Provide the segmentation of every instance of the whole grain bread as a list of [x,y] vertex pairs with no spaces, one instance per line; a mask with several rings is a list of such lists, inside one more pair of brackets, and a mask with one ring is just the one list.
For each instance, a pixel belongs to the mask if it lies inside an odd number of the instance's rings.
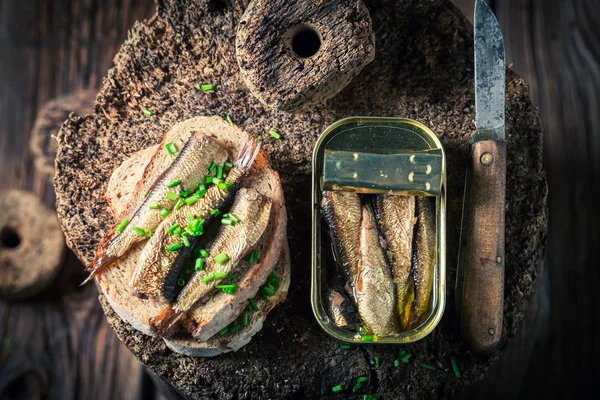
[[[166,134],[161,144],[147,148],[135,153],[115,170],[110,179],[105,196],[116,222],[130,207],[137,206],[156,178],[170,163],[170,157],[163,148],[166,143],[173,142],[179,149],[191,132],[198,132],[215,137],[221,146],[225,148],[233,159],[247,138],[247,134],[235,126],[217,117],[198,117],[177,124]],[[241,186],[254,188],[273,201],[273,212],[265,240],[269,244],[261,256],[260,262],[248,274],[255,274],[255,285],[263,284],[282,256],[282,249],[287,246],[286,232],[287,220],[283,196],[278,174],[270,168],[268,157],[261,149],[247,177]],[[141,299],[133,295],[128,285],[129,278],[145,243],[140,243],[132,248],[120,262],[98,278],[99,285],[110,305],[121,318],[143,333],[149,335],[154,335],[149,324],[149,319],[157,315],[166,304],[160,299]],[[169,346],[175,347],[185,354],[196,354],[200,356],[207,356],[243,346],[255,332],[259,331],[262,322],[250,323],[253,329],[245,329],[227,339],[227,346],[222,342],[216,347],[197,341],[183,331],[175,332],[169,340]],[[218,332],[237,318],[244,308],[238,305],[255,295],[257,291],[248,291],[245,286],[240,286],[241,298],[235,301],[235,315],[230,312],[223,313],[226,317],[211,319],[211,332]],[[203,306],[216,312],[229,306],[230,302],[217,295]],[[199,318],[207,314],[198,307],[189,314],[187,322],[203,327],[206,321]],[[273,306],[286,297],[279,296],[271,302]],[[289,254],[285,258],[289,265]]]

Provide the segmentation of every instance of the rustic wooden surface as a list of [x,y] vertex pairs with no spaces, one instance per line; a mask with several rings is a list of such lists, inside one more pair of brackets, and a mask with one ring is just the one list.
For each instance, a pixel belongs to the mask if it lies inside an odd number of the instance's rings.
[[[545,153],[550,193],[550,231],[544,275],[546,279],[541,278],[521,331],[533,334],[515,339],[496,370],[470,391],[471,398],[592,397],[600,394],[598,358],[600,346],[593,339],[599,336],[600,320],[593,293],[600,276],[592,252],[599,236],[599,213],[595,208],[600,196],[600,141],[595,134],[600,128],[600,13],[595,0],[496,0],[492,2],[505,36],[508,63],[530,83],[533,101],[540,108],[545,130]],[[152,16],[154,8],[151,0],[57,0],[0,0],[0,189],[11,187],[33,190],[50,206],[55,202],[51,184],[35,173],[28,149],[28,136],[37,111],[43,103],[54,97],[74,90],[98,86],[133,21]],[[45,392],[51,399],[150,398],[172,398],[173,394],[159,394],[153,379],[118,340],[105,321],[93,286],[76,288],[82,276],[80,263],[70,253],[54,287],[31,301],[9,304],[0,301],[0,389],[12,371],[25,371],[2,393],[8,398],[39,398],[36,393]],[[473,1],[455,0],[468,17],[472,17]]]

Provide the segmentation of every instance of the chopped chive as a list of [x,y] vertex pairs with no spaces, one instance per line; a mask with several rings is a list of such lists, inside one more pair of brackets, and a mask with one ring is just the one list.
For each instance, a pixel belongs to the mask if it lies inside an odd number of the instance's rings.
[[248,326],[249,322],[249,312],[247,311],[245,311],[242,316],[242,325],[244,326]]
[[167,233],[172,234],[173,234],[176,229],[180,227],[181,226],[177,223],[173,225],[167,230]]
[[219,216],[221,213],[221,211],[217,209],[214,209],[210,211],[210,214],[213,216]]
[[269,132],[272,137],[273,137],[277,140],[281,139],[281,135],[280,133],[273,129]]
[[229,332],[232,333],[238,332],[241,327],[241,325],[240,324],[236,322],[234,325],[229,328]]
[[206,185],[203,183],[201,183],[198,188],[198,191],[204,191],[204,193],[207,189]]
[[341,342],[340,347],[343,350],[347,350],[351,349],[351,346],[348,344],[342,343]]
[[273,272],[271,272],[268,278],[268,283],[273,286],[276,290],[279,288],[281,281],[279,277]]
[[409,360],[412,356],[412,354],[408,353],[404,355],[401,359],[402,362],[404,363],[408,363]]
[[261,289],[260,293],[261,297],[265,303],[269,303],[270,301],[269,295],[268,297]]
[[427,364],[421,363],[419,363],[419,367],[420,366],[425,369],[433,371],[436,371],[436,368],[433,366]]
[[179,199],[179,195],[175,192],[169,191],[167,194],[167,199],[174,201]]
[[262,141],[263,139],[262,135],[260,135],[256,137],[257,142],[258,141]]
[[233,123],[232,119],[230,115],[228,115],[227,114],[226,119],[230,124],[234,124]]
[[454,373],[457,378],[460,378],[461,376],[457,363],[454,357],[451,356],[450,359],[451,363]]
[[171,212],[171,210],[167,208],[163,208],[160,212],[160,216],[164,218],[166,218]]
[[186,205],[190,206],[196,203],[199,199],[196,195],[192,195],[184,200],[184,201],[186,204]]
[[123,232],[123,231],[127,226],[129,224],[129,220],[127,219],[123,219],[117,227],[116,230],[118,232]]
[[166,144],[165,147],[168,153],[168,154],[172,155],[176,153],[177,153],[178,150],[176,146],[173,142],[170,142]]
[[180,194],[180,197],[185,198],[187,198],[189,195],[190,197],[191,191],[185,190],[181,190],[179,194]]
[[182,234],[182,230],[180,226],[179,226],[174,230],[173,234],[177,236],[181,235]]
[[231,213],[229,213],[228,216],[233,222],[237,223],[241,222],[241,219],[233,214]]
[[143,109],[143,113],[148,116],[153,116],[154,114],[154,112],[150,110],[146,109]]
[[209,176],[205,177],[205,183],[213,183],[213,178],[214,177]]
[[214,286],[218,289],[219,289],[228,294],[234,294],[237,290],[237,285],[235,284],[231,284],[227,285],[218,285]]
[[364,342],[372,342],[374,339],[373,335],[365,335],[361,337],[361,340]]
[[152,237],[153,235],[153,231],[150,229],[145,229],[144,232],[147,237]]
[[182,237],[183,242],[185,246],[185,247],[189,247],[190,245],[189,239],[188,236],[189,235],[183,234]]
[[357,384],[353,387],[352,391],[355,392],[356,392],[362,388],[363,384],[361,383],[355,383]]
[[214,274],[211,274],[206,276],[200,281],[203,283],[207,283],[213,281],[215,279]]
[[160,204],[156,202],[149,204],[149,209],[156,210],[154,209],[158,209],[160,208]]
[[204,249],[200,249],[199,252],[202,257],[207,258],[209,255],[209,253]]
[[210,174],[214,173],[217,167],[217,163],[216,162],[212,162],[212,163],[209,168],[209,172]]
[[226,334],[227,333],[229,328],[227,327],[223,328],[220,332],[219,330],[219,333],[221,336]]
[[400,361],[401,360],[397,359],[395,360],[394,361],[394,367],[399,367],[400,365]]
[[223,271],[218,271],[214,273],[214,279],[222,279],[227,277],[227,272]]
[[200,257],[201,258],[197,258],[195,262],[195,268],[193,268],[197,271],[202,271],[204,267],[205,261],[205,259]]
[[250,306],[253,311],[258,312],[259,310],[259,308],[256,302],[253,298],[250,298],[249,301]]
[[401,358],[406,354],[406,350],[403,348],[402,347],[399,351],[399,357]]
[[184,286],[185,284],[185,280],[180,278],[177,283],[178,283],[179,286]]
[[276,292],[276,290],[271,286],[263,286],[263,288],[262,289],[267,296],[272,297]]
[[343,390],[343,386],[341,385],[337,385],[333,387],[332,388],[332,392],[337,393],[342,391]]
[[167,185],[168,188],[172,188],[180,184],[181,182],[181,180],[179,179],[177,179],[171,182]]
[[195,218],[191,212],[186,212],[185,215],[186,220],[188,223],[192,223],[195,219]]
[[225,253],[221,253],[214,257],[214,262],[220,265],[222,265],[226,263],[230,260],[230,257]]
[[379,357],[377,356],[375,356],[375,367],[378,368],[379,368],[380,364]]
[[180,243],[176,243],[172,245],[167,247],[167,250],[171,252],[176,251],[182,248],[184,246]]
[[202,84],[200,88],[202,92],[213,91],[214,89],[214,85],[212,84],[204,84],[203,86]]
[[195,196],[199,199],[205,198],[204,197],[207,191],[205,190],[200,190],[200,189],[195,192]]
[[135,226],[134,231],[138,236],[145,236],[145,232],[143,228],[137,227],[136,228]]
[[219,166],[218,164],[216,172],[216,176],[219,180],[220,179],[223,177],[223,168],[220,164]]
[[358,377],[356,380],[357,383],[363,383],[367,382],[368,378],[365,376],[360,376],[362,377]]
[[232,220],[225,218],[224,217],[221,221],[222,224],[224,225],[228,225],[230,226],[234,224]]
[[235,184],[233,183],[235,182],[229,181],[225,183],[226,187],[229,188]]
[[260,258],[261,253],[260,250],[255,250],[251,253],[249,262],[251,263],[258,262]]
[[217,184],[219,189],[223,191],[227,191],[227,189],[231,186],[228,186],[228,184],[224,182],[218,182]]
[[180,198],[179,199],[175,205],[174,208],[174,210],[179,210],[185,203],[184,199]]
[[212,180],[212,183],[217,185],[223,182],[222,181],[222,180],[216,177],[215,176]]
[[225,166],[228,168],[232,168],[233,166],[234,165],[230,162],[228,161],[224,163],[224,167]]

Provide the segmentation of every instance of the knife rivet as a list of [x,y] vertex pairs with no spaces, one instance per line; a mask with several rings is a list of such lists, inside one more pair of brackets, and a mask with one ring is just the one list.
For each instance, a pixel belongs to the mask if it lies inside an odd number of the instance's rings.
[[495,330],[492,328],[491,327],[488,331],[489,335],[493,336],[495,334]]
[[492,153],[488,152],[486,152],[481,155],[480,160],[481,164],[485,166],[489,166],[493,164],[494,160]]

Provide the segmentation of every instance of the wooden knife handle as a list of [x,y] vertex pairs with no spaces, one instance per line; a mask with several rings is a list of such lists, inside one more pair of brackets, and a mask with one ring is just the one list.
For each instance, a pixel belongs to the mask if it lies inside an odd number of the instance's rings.
[[506,147],[504,142],[482,141],[473,144],[472,162],[473,166],[472,185],[463,294],[461,321],[462,336],[473,352],[482,355],[488,354],[495,349],[502,335],[503,321],[504,286],[505,240]]

